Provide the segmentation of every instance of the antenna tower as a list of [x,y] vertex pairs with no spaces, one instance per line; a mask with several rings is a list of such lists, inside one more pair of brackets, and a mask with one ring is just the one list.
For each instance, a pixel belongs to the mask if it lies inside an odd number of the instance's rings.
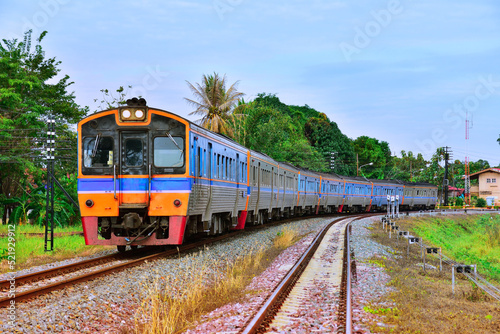
[[466,109],[465,131],[466,151],[465,161],[464,192],[464,202],[468,205],[470,205],[471,200],[470,187],[471,189],[470,180],[470,170],[468,152],[469,131],[472,127],[472,121],[469,121],[468,112]]

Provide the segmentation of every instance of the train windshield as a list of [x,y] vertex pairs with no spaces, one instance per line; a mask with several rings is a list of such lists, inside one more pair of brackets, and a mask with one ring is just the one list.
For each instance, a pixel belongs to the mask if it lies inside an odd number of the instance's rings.
[[112,137],[102,137],[98,135],[97,137],[88,137],[84,138],[83,143],[84,165],[86,167],[111,167],[113,164],[113,155],[114,143]]
[[173,136],[169,136],[167,137],[158,137],[154,138],[154,165],[157,167],[180,167],[184,166],[184,154],[185,146],[183,137]]

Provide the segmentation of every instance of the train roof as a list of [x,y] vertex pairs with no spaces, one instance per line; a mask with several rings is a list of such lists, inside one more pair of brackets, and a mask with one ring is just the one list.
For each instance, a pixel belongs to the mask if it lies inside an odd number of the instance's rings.
[[323,177],[324,178],[337,179],[342,182],[345,177],[335,173],[330,173],[318,172],[314,172],[317,174]]
[[[369,179],[364,177],[354,176],[344,176],[334,173],[317,172],[295,166],[287,162],[280,161],[276,161],[266,154],[255,150],[251,150],[225,135],[213,132],[205,128],[186,118],[167,110],[146,106],[141,106],[148,109],[171,114],[183,120],[190,125],[190,127],[201,133],[205,134],[208,136],[214,136],[227,144],[237,146],[242,151],[250,151],[251,154],[257,156],[259,155],[280,165],[285,165],[289,168],[305,173],[313,174],[327,178],[336,178],[343,181],[360,182],[368,183],[399,184],[407,186],[437,187],[436,185],[422,182],[408,182],[397,180],[389,180]],[[94,117],[98,114],[114,111],[128,106],[121,106],[99,111],[85,117],[79,123],[84,122],[87,118]]]
[[402,182],[406,185],[404,186],[412,186],[429,187],[438,188],[438,186],[430,183],[422,182]]

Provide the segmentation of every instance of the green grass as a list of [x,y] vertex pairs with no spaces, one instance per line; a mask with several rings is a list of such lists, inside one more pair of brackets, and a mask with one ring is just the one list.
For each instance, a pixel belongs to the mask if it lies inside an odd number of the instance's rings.
[[464,215],[451,218],[441,217],[435,217],[417,218],[409,220],[416,235],[422,237],[425,243],[430,243],[437,247],[442,247],[443,253],[457,261],[466,264],[477,264],[480,272],[487,274],[496,280],[500,280],[500,215],[496,214],[487,214],[483,215]]
[[[15,271],[48,263],[59,261],[69,258],[80,256],[87,256],[105,249],[114,249],[114,246],[103,246],[93,245],[89,246],[85,245],[84,237],[80,235],[54,236],[54,251],[49,252],[45,252],[44,237],[23,235],[23,233],[44,233],[44,228],[42,227],[27,225],[16,226],[14,254],[15,252]],[[8,261],[13,259],[8,257],[9,247],[13,248],[8,237],[0,237],[0,274],[11,271],[8,265]],[[64,228],[54,229],[55,233],[66,232],[81,231],[81,225],[80,227]],[[7,234],[8,232],[6,225],[1,225],[0,233]]]
[[[45,227],[43,226],[25,224],[23,225],[15,225],[15,230],[16,234],[25,233],[45,233]],[[54,229],[54,233],[69,232],[82,232],[83,230],[81,225],[72,226],[62,228],[55,226]],[[2,224],[0,227],[0,234],[7,234],[9,231],[9,226],[13,225]]]

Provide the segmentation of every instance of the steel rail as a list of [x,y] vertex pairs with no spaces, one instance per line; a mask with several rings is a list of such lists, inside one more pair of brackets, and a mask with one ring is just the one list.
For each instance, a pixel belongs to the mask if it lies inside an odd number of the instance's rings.
[[286,297],[291,288],[300,277],[322,240],[331,226],[345,219],[352,219],[352,221],[369,217],[375,214],[349,216],[336,219],[322,229],[317,235],[309,247],[270,295],[262,305],[260,309],[256,313],[246,324],[245,328],[240,333],[248,334],[262,332],[268,321],[266,319],[274,317],[275,313]]
[[346,244],[347,272],[346,293],[346,322],[345,326],[346,330],[346,334],[352,334],[352,306],[351,283],[351,256],[350,241],[351,221],[347,224],[345,232]]

